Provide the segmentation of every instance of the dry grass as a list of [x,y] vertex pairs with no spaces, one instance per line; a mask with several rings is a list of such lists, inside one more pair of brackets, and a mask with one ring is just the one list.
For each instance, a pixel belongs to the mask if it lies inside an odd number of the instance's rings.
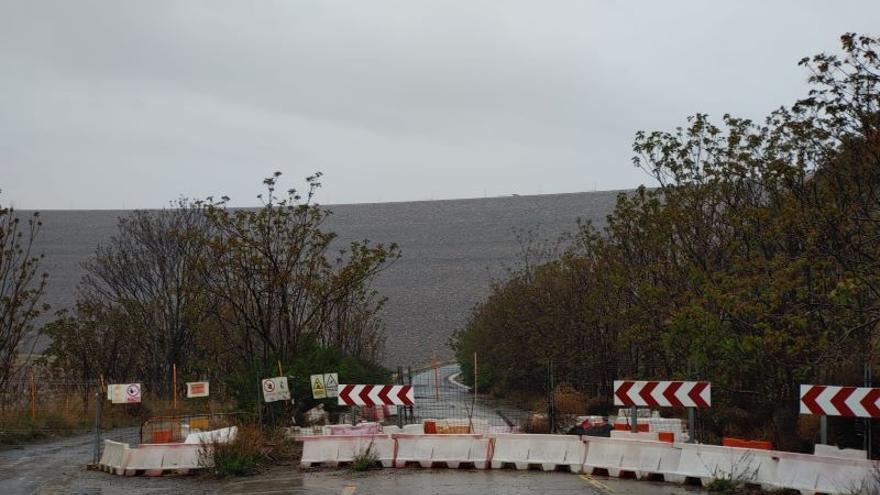
[[555,409],[559,414],[580,415],[585,414],[587,407],[587,397],[570,385],[566,384],[561,384],[554,390],[554,401]]
[[[0,406],[0,446],[16,445],[41,439],[68,436],[93,431],[95,419],[94,393],[89,394],[85,400],[79,393],[68,393],[47,397],[39,397],[34,412],[27,400],[14,405]],[[112,404],[102,398],[101,425],[103,430],[129,426],[137,426],[150,417],[168,415],[202,414],[212,411],[222,411],[230,409],[228,405],[202,402],[197,403],[179,400],[177,409],[173,409],[173,400],[149,399],[140,404]]]
[[282,430],[264,430],[259,425],[249,424],[240,424],[234,440],[228,443],[212,442],[204,445],[200,452],[200,463],[207,468],[212,475],[223,478],[253,475],[262,471],[270,465],[290,460],[296,455],[293,443],[284,437]]

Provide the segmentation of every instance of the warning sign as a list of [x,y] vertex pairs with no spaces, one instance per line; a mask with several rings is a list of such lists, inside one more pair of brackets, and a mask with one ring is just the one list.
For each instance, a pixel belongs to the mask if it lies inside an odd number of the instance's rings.
[[110,384],[107,388],[107,398],[113,403],[141,403],[141,383],[134,383],[132,384]]
[[324,375],[324,382],[326,393],[326,398],[336,398],[338,395],[338,373],[329,373]]
[[209,382],[205,381],[201,382],[186,382],[187,392],[187,398],[208,397],[209,395]]
[[284,400],[290,400],[290,390],[289,392],[287,377],[275,377],[262,380],[262,389],[265,402],[272,402]]
[[335,398],[338,396],[338,373],[311,374],[310,380],[313,396],[314,399]]
[[316,374],[315,375],[311,375],[310,380],[313,396],[314,399],[323,399],[327,397],[325,385],[324,374]]

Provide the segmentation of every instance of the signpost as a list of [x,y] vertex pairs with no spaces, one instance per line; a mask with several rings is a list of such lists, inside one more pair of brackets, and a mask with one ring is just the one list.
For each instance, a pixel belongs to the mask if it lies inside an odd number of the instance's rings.
[[187,392],[187,398],[209,397],[209,383],[207,380],[202,382],[186,382]]
[[815,385],[800,385],[800,413],[807,415],[820,415],[820,443],[827,444],[827,416],[874,418],[880,417],[880,388]]
[[614,382],[614,405],[632,407],[631,418],[631,425],[633,433],[637,431],[637,407],[683,407],[688,409],[689,428],[692,438],[695,430],[695,408],[711,408],[711,384],[707,382],[675,381],[629,381],[619,380]]
[[265,403],[266,402],[273,402],[286,400],[290,400],[290,391],[288,387],[288,382],[287,377],[275,377],[262,380],[262,390]]

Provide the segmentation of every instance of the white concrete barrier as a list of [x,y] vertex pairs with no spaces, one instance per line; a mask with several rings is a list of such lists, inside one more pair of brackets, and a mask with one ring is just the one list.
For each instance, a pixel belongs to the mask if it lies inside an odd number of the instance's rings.
[[200,464],[200,453],[203,445],[195,444],[142,444],[135,448],[127,449],[127,456],[123,466],[125,475],[131,476],[143,473],[148,476],[160,476],[169,471],[185,474],[192,470],[202,468],[211,462],[207,458]]
[[704,487],[716,479],[733,479],[752,484],[760,485],[765,488],[776,487],[778,464],[778,458],[773,451],[698,444],[674,444],[681,452],[678,468],[669,472],[665,477],[668,481],[677,482],[683,482],[688,478],[699,479]]
[[342,435],[320,436],[306,436],[296,437],[297,441],[303,441],[303,451],[300,466],[306,469],[317,464],[337,467],[341,464],[353,463],[357,457],[365,454],[369,448],[375,454],[384,467],[391,467],[394,461],[395,449],[395,440],[385,433],[375,435]]
[[584,463],[584,472],[591,474],[604,470],[612,477],[626,477],[643,478],[662,475],[665,480],[667,473],[678,468],[681,451],[671,443],[631,438],[614,438],[583,436],[582,440],[586,443],[586,457]]
[[878,487],[878,465],[872,461],[860,459],[851,459],[828,457],[818,457],[813,455],[784,452],[773,452],[779,461],[775,486],[781,488],[791,488],[804,492],[834,494],[867,493],[875,493]]
[[127,443],[116,442],[111,440],[105,440],[102,454],[99,463],[100,469],[104,471],[119,475],[123,474],[124,469],[124,465],[129,447]]
[[487,469],[492,456],[492,441],[477,434],[438,434],[424,435],[403,433],[392,435],[397,443],[397,452],[394,465],[398,467],[404,467],[409,463],[416,463],[425,468],[441,463],[452,469],[458,468],[462,464],[471,464],[478,469]]
[[814,447],[814,455],[818,457],[830,457],[848,459],[853,459],[864,460],[868,459],[868,454],[866,450],[840,448],[836,446],[820,444],[816,444]]
[[420,423],[418,424],[410,424],[404,425],[403,430],[403,434],[424,434],[424,425]]
[[223,443],[228,443],[234,440],[237,433],[237,427],[233,426],[216,430],[192,433],[188,434],[184,442],[186,444]]
[[625,439],[632,440],[636,440],[659,441],[659,432],[640,432],[634,433],[629,431],[615,430],[610,431],[610,438]]
[[494,470],[501,468],[506,464],[513,464],[517,470],[526,470],[532,465],[540,465],[543,471],[552,471],[561,466],[567,466],[571,472],[577,473],[581,472],[586,454],[586,445],[577,436],[567,435],[509,434],[493,434],[494,444],[491,466]]

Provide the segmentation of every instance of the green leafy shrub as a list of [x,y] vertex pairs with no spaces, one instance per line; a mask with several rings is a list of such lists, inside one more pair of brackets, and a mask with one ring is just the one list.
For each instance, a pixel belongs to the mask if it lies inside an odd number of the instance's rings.
[[271,460],[271,447],[266,440],[262,430],[258,426],[244,425],[238,427],[236,435],[233,441],[226,443],[215,441],[204,444],[200,454],[200,462],[203,466],[208,467],[211,473],[219,477],[232,477],[253,475],[262,470]]

